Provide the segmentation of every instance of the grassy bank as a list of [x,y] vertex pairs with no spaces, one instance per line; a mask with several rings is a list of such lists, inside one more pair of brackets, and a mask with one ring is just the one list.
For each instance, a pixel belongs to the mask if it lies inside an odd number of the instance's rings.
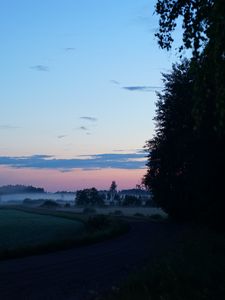
[[43,253],[70,248],[70,247],[84,245],[104,240],[123,233],[128,230],[128,226],[123,222],[114,221],[114,219],[101,216],[94,216],[77,214],[65,212],[59,212],[51,210],[31,208],[27,208],[20,206],[22,207],[6,208],[0,209],[0,259],[12,258]]
[[225,299],[225,236],[206,229],[192,228],[174,245],[173,245],[169,251],[160,258],[158,258],[155,262],[148,265],[138,273],[131,275],[127,282],[119,289],[115,288],[113,292],[109,295],[105,295],[102,299],[107,300],[188,300],[202,300]]

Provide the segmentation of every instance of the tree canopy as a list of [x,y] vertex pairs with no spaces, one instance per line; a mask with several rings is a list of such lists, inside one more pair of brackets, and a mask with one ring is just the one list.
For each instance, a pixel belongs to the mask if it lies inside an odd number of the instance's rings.
[[192,49],[196,55],[200,49],[203,49],[209,40],[221,33],[216,33],[218,26],[224,25],[224,0],[158,0],[155,8],[160,17],[159,22],[159,29],[156,34],[160,47],[170,49],[173,42],[172,32],[174,31],[177,25],[178,19],[182,19],[183,37],[183,45],[181,45],[181,49],[185,48]]
[[190,70],[190,63],[187,59],[180,64],[173,65],[171,73],[163,75],[164,88],[162,93],[158,93],[158,100],[155,120],[156,122],[156,136],[146,144],[149,150],[148,171],[144,178],[144,183],[153,190],[154,200],[162,206],[169,214],[183,218],[189,212],[190,202],[187,198],[190,192],[190,188],[187,183],[188,169],[192,165],[193,154],[192,150],[193,146],[193,120],[191,112],[192,108],[192,95],[193,85],[192,74]]
[[199,220],[225,227],[225,221],[223,221],[223,215],[225,211],[225,190],[223,186],[225,163],[225,74],[225,6],[222,0],[158,0],[156,6],[156,13],[160,16],[158,33],[156,34],[160,48],[170,49],[173,41],[172,35],[181,17],[183,24],[183,43],[180,49],[192,49],[193,55],[189,61],[185,59],[173,66],[171,73],[163,75],[164,89],[158,95],[156,115],[156,135],[147,143],[148,153],[148,170],[143,180],[146,186],[152,190],[154,199],[172,216],[178,218]]
[[75,201],[76,205],[83,206],[89,206],[104,205],[104,202],[97,189],[95,188],[92,188],[88,189],[78,190],[76,193],[76,197]]

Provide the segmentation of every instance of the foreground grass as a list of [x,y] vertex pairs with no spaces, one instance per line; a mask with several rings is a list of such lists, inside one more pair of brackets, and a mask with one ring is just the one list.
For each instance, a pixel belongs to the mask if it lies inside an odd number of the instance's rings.
[[49,252],[57,250],[71,248],[69,247],[94,243],[123,233],[127,231],[128,227],[125,223],[116,221],[112,219],[100,216],[93,217],[64,212],[59,212],[52,210],[28,208],[19,206],[12,209],[4,208],[0,209],[0,259],[12,258]]
[[192,228],[179,240],[175,247],[171,247],[167,254],[162,257],[157,259],[154,263],[148,265],[140,272],[131,276],[128,280],[120,289],[116,289],[109,295],[105,295],[103,299],[108,300],[191,300],[204,300],[225,299],[225,236],[206,229]]
[[66,239],[72,235],[75,236],[79,235],[84,229],[84,224],[77,220],[68,220],[61,218],[57,218],[53,216],[48,216],[40,215],[32,213],[27,213],[22,211],[12,210],[6,210],[0,210],[0,242],[1,248],[6,248],[12,250],[22,246],[26,247],[31,244],[36,245],[54,240],[57,238],[61,240]]

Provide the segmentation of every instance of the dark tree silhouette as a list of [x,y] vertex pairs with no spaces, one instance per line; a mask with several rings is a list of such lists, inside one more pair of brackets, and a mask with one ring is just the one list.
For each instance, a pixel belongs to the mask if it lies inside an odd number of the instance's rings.
[[195,0],[191,1],[185,0],[181,1],[177,0],[157,0],[156,11],[160,16],[159,29],[157,36],[160,47],[170,49],[173,40],[172,33],[176,26],[178,17],[183,17],[183,44],[180,49],[189,48],[193,50],[193,55],[189,62],[185,61],[175,66],[170,74],[164,75],[164,90],[158,97],[156,116],[156,136],[146,144],[149,150],[148,163],[148,171],[143,180],[147,187],[152,189],[155,200],[174,217],[194,219],[225,227],[225,222],[223,216],[225,212],[225,191],[223,182],[225,166],[225,73],[225,6],[222,0]]
[[114,202],[115,198],[117,194],[117,186],[115,181],[112,181],[109,191],[110,199],[110,201]]
[[201,49],[207,44],[208,40],[212,38],[212,35],[215,36],[214,27],[217,26],[216,23],[221,22],[220,17],[224,17],[223,0],[162,0],[158,0],[156,6],[156,13],[160,15],[159,24],[159,29],[156,35],[159,44],[161,48],[170,49],[173,41],[172,33],[175,29],[177,25],[177,19],[180,18],[182,19],[183,36],[183,44],[180,49],[181,50],[185,48],[189,49],[193,49],[193,53],[197,55]]
[[156,6],[156,13],[160,15],[159,24],[159,29],[156,35],[160,47],[170,49],[173,41],[172,34],[176,27],[177,20],[180,16],[183,20],[183,44],[180,49],[188,48],[193,49],[193,60],[195,60],[196,66],[198,73],[196,80],[195,94],[196,98],[195,116],[199,126],[207,126],[199,123],[207,123],[220,137],[224,137],[225,127],[225,86],[224,82],[225,74],[225,9],[224,0],[169,0],[158,0]]
[[97,189],[96,188],[92,188],[90,189],[78,190],[76,193],[76,195],[75,204],[79,206],[93,206],[104,205],[104,202]]
[[189,174],[188,172],[192,163],[193,157],[193,123],[191,111],[193,106],[192,99],[193,82],[192,78],[192,74],[189,61],[185,60],[179,65],[173,65],[172,73],[163,75],[164,87],[163,92],[158,94],[157,110],[155,119],[156,123],[156,136],[146,144],[149,150],[148,171],[144,178],[144,184],[152,189],[154,200],[158,203],[171,215],[175,217],[188,218],[193,205],[190,202],[190,187],[188,181]]

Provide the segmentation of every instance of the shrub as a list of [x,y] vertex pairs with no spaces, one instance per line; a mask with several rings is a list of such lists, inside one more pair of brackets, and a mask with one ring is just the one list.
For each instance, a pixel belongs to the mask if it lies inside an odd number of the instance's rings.
[[35,206],[35,205],[37,206],[43,204],[45,200],[43,199],[35,199],[25,198],[23,201],[23,205]]
[[33,200],[29,198],[25,198],[23,201],[23,204],[32,204],[33,202]]
[[145,215],[141,213],[135,213],[134,216],[139,217],[143,217]]
[[88,226],[92,229],[98,230],[105,229],[109,224],[110,223],[109,218],[108,218],[104,215],[95,215],[97,216],[93,216],[89,217],[88,222]]
[[120,210],[116,210],[112,213],[115,215],[123,215],[123,212]]
[[158,205],[151,199],[150,199],[146,201],[145,204],[146,207],[157,207]]
[[59,204],[58,203],[54,201],[49,199],[50,200],[45,200],[43,204],[42,203],[41,207],[51,208],[55,208],[59,206]]
[[157,214],[154,214],[150,215],[150,218],[153,220],[161,220],[163,217],[159,214],[155,213]]
[[95,214],[96,213],[96,209],[92,207],[87,207],[83,209],[83,214]]
[[138,198],[134,196],[128,195],[126,195],[123,201],[123,206],[141,206],[141,200]]

